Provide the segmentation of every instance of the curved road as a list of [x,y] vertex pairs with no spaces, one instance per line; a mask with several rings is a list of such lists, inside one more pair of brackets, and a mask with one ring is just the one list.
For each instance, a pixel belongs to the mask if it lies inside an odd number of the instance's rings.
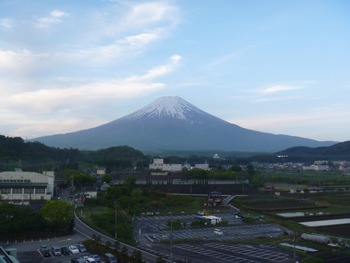
[[[97,231],[90,227],[80,220],[76,214],[75,215],[75,225],[74,230],[80,234],[88,239],[93,239],[93,235],[98,236],[101,238],[101,242],[105,244],[105,243],[110,242],[111,244],[115,244],[116,240],[101,233]],[[134,253],[134,251],[140,251],[142,255],[142,259],[146,261],[147,262],[156,262],[158,256],[133,246],[129,245],[125,243],[119,242],[120,244],[120,248],[123,246],[127,248],[130,255]]]

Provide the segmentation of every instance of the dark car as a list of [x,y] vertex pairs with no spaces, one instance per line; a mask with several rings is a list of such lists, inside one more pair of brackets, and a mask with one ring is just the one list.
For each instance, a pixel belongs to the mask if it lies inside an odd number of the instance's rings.
[[110,263],[117,263],[117,259],[114,255],[110,253],[108,253],[104,254],[104,256],[105,262]]
[[85,263],[85,260],[82,258],[72,258],[71,261],[71,263]]
[[49,248],[45,245],[43,245],[40,247],[40,251],[43,257],[49,257],[51,256]]
[[69,251],[68,247],[63,246],[62,248],[61,246],[61,254],[64,255],[70,255],[70,251]]

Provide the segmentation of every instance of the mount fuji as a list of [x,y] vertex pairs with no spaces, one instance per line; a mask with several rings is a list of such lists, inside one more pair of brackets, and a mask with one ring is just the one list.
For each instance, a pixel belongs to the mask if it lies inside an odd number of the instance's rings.
[[205,112],[179,97],[161,97],[150,104],[135,112],[113,121],[100,126],[84,130],[63,134],[59,134],[41,137],[30,140],[37,141],[49,146],[64,148],[77,148],[83,150],[95,150],[115,146],[126,145],[142,151],[203,151],[207,150],[228,151],[257,152],[274,152],[297,146],[319,147],[324,146],[330,146],[336,142],[323,142],[300,137],[284,135],[277,135],[246,129],[234,124],[228,122]]

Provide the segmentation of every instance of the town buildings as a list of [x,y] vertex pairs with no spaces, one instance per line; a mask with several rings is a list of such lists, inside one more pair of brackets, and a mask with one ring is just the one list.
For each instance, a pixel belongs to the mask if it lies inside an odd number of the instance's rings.
[[168,164],[164,162],[164,159],[153,159],[153,163],[149,164],[149,169],[152,170],[158,170],[170,172],[178,172],[182,171],[185,168],[189,170],[192,169],[210,170],[209,165],[210,164],[194,164],[193,166],[188,164],[183,165],[181,164]]

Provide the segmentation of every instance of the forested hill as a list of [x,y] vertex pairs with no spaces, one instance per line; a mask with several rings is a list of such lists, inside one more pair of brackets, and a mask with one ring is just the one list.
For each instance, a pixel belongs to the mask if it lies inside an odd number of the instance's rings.
[[125,167],[127,165],[133,167],[133,165],[142,162],[147,162],[145,156],[139,151],[127,146],[122,146],[112,147],[95,151],[81,151],[77,149],[63,149],[52,147],[50,147],[38,142],[27,142],[19,137],[6,137],[0,134],[0,170],[5,170],[12,169],[15,167],[21,167],[27,169],[36,169],[40,166],[40,169],[54,169],[61,165],[65,165],[69,163],[74,163],[85,162],[94,163],[98,165],[107,166],[109,165]]
[[59,160],[63,158],[65,161],[67,158],[71,159],[75,159],[79,157],[81,153],[76,149],[61,149],[47,146],[41,143],[35,142],[25,142],[22,138],[18,137],[7,137],[0,134],[0,160],[16,160],[31,161],[33,162],[50,159]]
[[287,155],[290,157],[298,157],[296,156],[303,157],[315,157],[319,158],[323,157],[325,159],[330,160],[334,160],[349,159],[350,157],[350,141],[344,141],[346,142],[338,143],[337,144],[327,147],[318,147],[314,148],[306,147],[293,147],[277,153],[279,155]]

